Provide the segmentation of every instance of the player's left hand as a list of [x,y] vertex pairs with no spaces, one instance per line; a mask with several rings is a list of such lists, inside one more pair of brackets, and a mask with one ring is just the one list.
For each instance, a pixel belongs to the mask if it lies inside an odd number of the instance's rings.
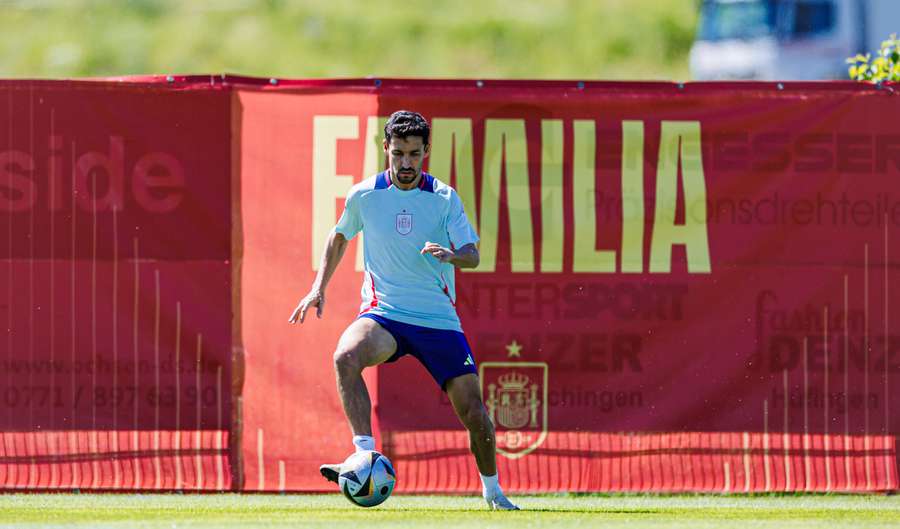
[[432,242],[426,242],[425,245],[420,252],[422,254],[430,254],[443,263],[449,263],[451,259],[456,255],[451,249],[449,249]]

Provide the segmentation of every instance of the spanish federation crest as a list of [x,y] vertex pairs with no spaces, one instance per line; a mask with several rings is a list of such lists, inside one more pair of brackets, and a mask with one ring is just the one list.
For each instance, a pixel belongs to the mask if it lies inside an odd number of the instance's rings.
[[408,235],[412,229],[412,225],[413,217],[411,213],[406,213],[405,211],[402,213],[398,213],[396,216],[396,231],[402,235]]
[[[489,414],[495,425],[497,446],[497,452],[511,459],[521,458],[539,447],[547,437],[548,427],[547,423],[548,409],[548,365],[543,362],[531,362],[510,361],[506,362],[481,362],[479,377],[481,381],[483,398]],[[511,356],[519,356],[518,351],[521,347],[514,342],[507,347]]]

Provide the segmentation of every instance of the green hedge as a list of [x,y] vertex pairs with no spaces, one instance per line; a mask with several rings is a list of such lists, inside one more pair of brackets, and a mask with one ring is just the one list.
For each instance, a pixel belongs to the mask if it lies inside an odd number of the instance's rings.
[[0,77],[57,77],[121,75],[144,73],[231,73],[284,77],[349,77],[366,76],[615,79],[688,79],[687,56],[695,32],[697,5],[689,0],[415,0],[411,2],[332,0],[281,1],[269,0],[170,1],[166,0],[7,0],[0,3]]

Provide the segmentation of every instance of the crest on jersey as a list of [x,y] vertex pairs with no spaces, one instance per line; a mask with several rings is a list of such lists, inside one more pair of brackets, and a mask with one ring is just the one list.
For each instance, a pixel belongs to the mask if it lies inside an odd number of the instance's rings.
[[[509,361],[511,362],[481,362],[479,373],[484,401],[490,416],[495,425],[496,432],[497,452],[511,459],[521,458],[538,448],[546,439],[548,431],[547,419],[548,415],[548,364],[543,362]],[[518,349],[515,354],[509,356],[518,356]]]
[[407,213],[398,213],[396,216],[396,230],[399,234],[404,235],[408,235],[412,230],[413,215],[411,213]]

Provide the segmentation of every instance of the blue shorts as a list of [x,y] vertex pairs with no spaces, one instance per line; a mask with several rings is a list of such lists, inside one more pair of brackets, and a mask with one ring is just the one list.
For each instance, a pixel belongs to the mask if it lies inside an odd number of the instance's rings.
[[397,343],[397,351],[385,362],[393,362],[408,354],[414,356],[428,371],[441,388],[446,391],[445,382],[462,375],[478,373],[471,349],[463,333],[457,331],[436,329],[398,322],[373,314],[364,314],[358,317],[372,319],[391,334]]

